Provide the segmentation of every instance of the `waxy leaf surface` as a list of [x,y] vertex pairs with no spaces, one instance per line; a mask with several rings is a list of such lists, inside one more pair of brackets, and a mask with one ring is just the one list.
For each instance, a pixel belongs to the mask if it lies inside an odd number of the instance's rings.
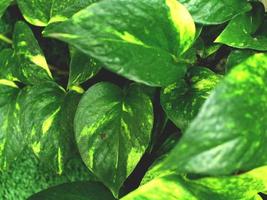
[[187,8],[194,19],[195,22],[203,24],[220,24],[225,22],[240,14],[245,12],[251,9],[251,7],[247,0],[223,0],[225,1],[219,0],[179,0],[179,2],[183,4]]
[[221,43],[233,47],[243,49],[250,49],[262,51],[267,51],[267,35],[266,37],[267,31],[266,27],[267,25],[267,19],[264,19],[264,9],[261,5],[257,5],[259,6],[254,7],[252,11],[239,15],[232,19],[223,31],[217,38],[215,42]]
[[110,83],[101,82],[91,87],[84,95],[79,103],[75,118],[74,124],[77,144],[82,157],[87,166],[107,187],[111,189],[114,195],[117,196],[120,188],[125,180],[133,170],[149,145],[153,123],[153,110],[150,98],[140,89],[134,87],[122,90],[117,86]]
[[58,24],[52,24],[45,29],[44,34],[46,36],[53,37],[69,43],[85,53],[97,59],[104,64],[106,68],[131,80],[155,86],[169,85],[185,75],[186,65],[181,56],[193,43],[195,35],[195,26],[192,18],[184,6],[175,0],[110,0],[108,1],[101,1],[75,14],[71,19]]
[[200,174],[219,175],[225,175],[248,170],[267,164],[267,156],[265,152],[267,151],[266,138],[266,122],[267,103],[267,84],[266,80],[267,72],[267,54],[256,54],[247,59],[231,70],[224,80],[220,82],[216,88],[205,102],[195,120],[192,122],[179,143],[173,150],[168,158],[163,162],[161,167],[170,170],[176,170],[179,172],[184,172]]
[[267,188],[267,176],[265,175],[267,171],[267,167],[262,167],[253,170],[241,175],[236,176],[222,177],[216,177],[202,178],[194,180],[191,180],[186,177],[179,176],[174,174],[171,174],[160,176],[143,185],[139,188],[131,193],[122,198],[122,200],[161,200],[165,199],[176,200],[206,200],[210,199],[223,200],[256,200],[261,199],[258,195],[259,192],[264,192]]

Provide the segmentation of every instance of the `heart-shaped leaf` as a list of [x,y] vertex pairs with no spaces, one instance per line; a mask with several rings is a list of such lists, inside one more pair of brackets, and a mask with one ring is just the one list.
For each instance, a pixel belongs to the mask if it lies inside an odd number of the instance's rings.
[[125,180],[133,170],[149,145],[153,123],[153,110],[150,98],[141,90],[137,87],[121,90],[119,87],[112,84],[103,82],[93,86],[85,93],[80,102],[75,117],[75,131],[77,143],[82,157],[87,166],[106,186],[110,188],[115,196],[117,196],[120,188]]

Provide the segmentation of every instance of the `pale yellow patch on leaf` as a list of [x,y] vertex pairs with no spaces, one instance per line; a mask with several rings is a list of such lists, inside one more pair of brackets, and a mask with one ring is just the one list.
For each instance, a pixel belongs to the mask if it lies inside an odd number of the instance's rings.
[[44,121],[42,125],[42,133],[44,134],[48,132],[48,131],[51,127],[53,123],[54,119],[56,115],[60,110],[60,108],[57,109],[57,110]]

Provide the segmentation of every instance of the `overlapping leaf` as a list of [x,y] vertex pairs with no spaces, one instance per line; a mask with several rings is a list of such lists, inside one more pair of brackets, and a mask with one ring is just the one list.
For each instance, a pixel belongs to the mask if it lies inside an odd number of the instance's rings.
[[164,199],[177,200],[205,200],[209,199],[224,200],[257,200],[261,199],[258,193],[267,190],[267,176],[266,178],[267,167],[261,167],[238,176],[228,177],[214,177],[191,180],[185,177],[172,174],[165,175],[160,177],[158,177],[145,184],[136,190],[121,199],[124,200],[160,200]]
[[17,64],[14,59],[13,53],[14,53],[12,49],[8,48],[1,50],[0,53],[0,77],[1,79],[5,79],[13,81],[19,80],[15,77],[15,72],[17,65]]
[[87,166],[106,186],[110,188],[115,196],[117,196],[120,188],[127,177],[133,170],[149,145],[153,123],[153,110],[151,101],[149,97],[136,87],[133,87],[123,91],[119,87],[109,83],[98,83],[89,89],[85,94],[81,100],[78,107],[75,118],[75,131],[77,143],[82,157]]
[[39,26],[46,26],[48,23],[58,21],[63,21],[70,17],[75,13],[84,8],[97,1],[98,0],[85,0],[87,1],[81,0],[34,0],[30,1],[26,0],[17,0],[18,5],[25,19],[25,20],[34,25]]
[[251,50],[243,49],[245,50],[233,50],[229,55],[227,59],[226,66],[226,68],[227,72],[231,70],[234,67],[238,65],[238,64],[243,62],[249,57],[256,53],[255,51]]
[[74,137],[73,131],[73,121],[75,110],[79,100],[79,95],[75,93],[70,92],[66,95],[64,90],[55,83],[51,82],[47,82],[34,86],[25,88],[20,98],[21,104],[21,114],[20,112],[21,128],[24,134],[28,134],[28,145],[39,159],[42,166],[54,169],[57,173],[61,174],[64,168],[64,163],[71,157]]
[[0,3],[0,16],[1,18],[4,13],[6,9],[11,3],[13,0],[1,0]]
[[267,54],[255,54],[233,68],[223,81],[217,87],[207,100],[196,118],[189,127],[179,143],[174,149],[162,166],[163,168],[192,173],[217,175],[226,174],[230,174],[240,171],[248,170],[267,164],[266,147],[266,119],[267,105],[267,86],[266,80],[267,72]]
[[180,57],[192,44],[195,36],[195,27],[192,19],[185,7],[175,0],[137,0],[133,1],[125,0],[112,0],[108,1],[102,1],[86,8],[74,15],[71,19],[59,24],[52,24],[45,29],[44,35],[59,39],[69,43],[85,53],[94,57],[104,64],[106,68],[131,80],[155,86],[167,85],[184,76],[186,69],[186,64],[181,61]]
[[34,195],[28,198],[28,200],[38,200],[42,199],[49,200],[75,200],[87,200],[115,200],[115,199],[107,188],[106,188],[101,184],[97,182],[75,182],[73,183],[68,183],[64,184],[51,188],[48,189]]
[[101,66],[99,62],[85,54],[78,50],[74,48],[73,49],[71,53],[72,53],[70,67],[70,71],[68,83],[68,87],[75,86],[80,84],[91,78],[95,75],[97,74],[97,73],[101,68]]
[[0,17],[0,51],[1,51],[6,48],[10,48],[10,47],[12,44],[12,40],[9,38],[12,30],[12,25],[10,21],[9,20],[8,14],[4,16]]
[[52,76],[45,58],[43,53],[39,46],[37,41],[34,36],[30,28],[25,22],[16,22],[13,38],[15,55],[13,59],[16,60],[16,69],[14,70],[16,73],[16,77],[23,82],[27,84],[34,84],[38,83],[42,81],[52,80]]
[[19,92],[18,87],[13,82],[4,79],[0,79],[0,137],[0,171],[4,170],[9,166],[11,162],[13,162],[21,152],[26,141],[25,135],[21,131],[19,124],[19,118],[18,114],[20,110],[20,106],[17,100]]
[[253,9],[251,12],[245,13],[236,17],[232,20],[230,22],[224,30],[218,37],[215,41],[216,42],[228,45],[229,46],[242,49],[251,49],[265,51],[267,50],[267,35],[266,37],[267,31],[266,27],[267,25],[267,19],[264,19],[264,8],[258,4]]
[[213,72],[207,68],[201,67],[194,67],[189,70],[186,78],[163,89],[161,96],[161,103],[163,107],[169,118],[173,121],[176,126],[184,131],[192,120],[194,119],[203,103],[207,99],[209,95],[212,90],[216,86],[220,79],[220,77]]
[[242,13],[243,13],[251,9],[251,7],[247,0],[238,0],[240,1],[232,0],[223,0],[225,1],[217,0],[180,0],[181,3],[185,5],[193,17],[195,21],[195,22],[205,24],[218,24],[223,23]]

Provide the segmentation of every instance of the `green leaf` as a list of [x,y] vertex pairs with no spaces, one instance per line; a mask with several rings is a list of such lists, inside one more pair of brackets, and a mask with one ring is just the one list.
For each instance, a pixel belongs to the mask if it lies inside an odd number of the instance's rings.
[[87,1],[81,0],[56,0],[52,1],[52,8],[51,10],[49,23],[55,22],[64,21],[71,17],[74,14],[79,11],[96,2],[101,1],[99,0],[85,0]]
[[14,60],[14,56],[13,55],[14,53],[12,49],[7,48],[0,51],[0,77],[1,79],[5,79],[9,80],[14,81],[18,80],[15,76],[14,70],[15,71],[17,66]]
[[74,125],[75,129],[76,139],[82,158],[87,166],[107,187],[111,189],[114,195],[117,196],[120,188],[125,180],[135,167],[144,153],[150,142],[151,134],[153,123],[153,108],[150,98],[137,87],[131,87],[122,91],[119,87],[112,84],[102,82],[93,86],[85,93],[80,102],[76,113]]
[[249,170],[262,165],[267,164],[267,157],[265,153],[267,151],[265,143],[266,133],[266,124],[265,126],[267,107],[267,91],[266,87],[267,65],[267,54],[255,54],[233,68],[223,81],[221,81],[203,105],[198,115],[189,127],[179,143],[174,149],[170,155],[162,165],[161,169],[175,170],[179,172],[183,172],[214,175],[229,174],[243,170]]
[[267,23],[267,19],[263,20],[264,14],[264,8],[260,5],[256,5],[251,12],[246,13],[238,16],[233,19],[230,22],[221,34],[216,38],[215,42],[224,44],[233,47],[243,49],[251,49],[263,51],[267,51],[267,39],[266,35],[267,31],[266,29]]
[[1,120],[0,129],[0,171],[6,170],[9,167],[10,163],[14,161],[23,149],[23,145],[25,144],[26,140],[25,136],[21,132],[19,124],[19,119],[18,114],[20,110],[20,107],[17,101],[19,90],[15,83],[11,81],[3,79],[0,79],[0,122]]
[[252,50],[248,50],[244,49],[245,50],[233,50],[230,54],[227,59],[226,66],[227,72],[228,72],[234,67],[245,61],[247,58],[255,54],[256,52]]
[[85,54],[78,50],[74,48],[72,51],[70,67],[70,73],[68,83],[68,87],[79,85],[84,82],[91,78],[97,74],[101,68],[101,66],[99,62]]
[[175,125],[183,131],[187,128],[190,123],[196,116],[200,108],[211,92],[215,87],[221,78],[213,72],[207,68],[201,67],[194,67],[189,70],[185,79],[170,85],[168,87],[164,88],[161,94],[161,104],[169,118]]
[[223,0],[225,1],[217,0],[179,0],[180,3],[184,4],[184,5],[189,11],[193,18],[195,22],[208,25],[213,24],[220,24],[225,22],[240,14],[245,12],[251,9],[251,7],[247,0],[238,0],[240,1],[232,0]]
[[20,112],[21,127],[23,132],[28,135],[28,145],[39,159],[42,166],[53,169],[60,175],[63,171],[65,162],[71,157],[73,150],[72,151],[74,137],[73,128],[73,121],[74,115],[79,99],[80,94],[73,93],[73,91],[65,95],[65,91],[55,83],[51,82],[46,82],[35,86],[25,88],[23,94],[20,99],[21,103],[21,114]]
[[25,148],[18,158],[12,162],[10,166],[7,170],[2,173],[0,171],[0,199],[11,200],[25,200],[30,196],[45,189],[61,184],[66,183],[77,181],[91,181],[96,180],[84,164],[81,159],[78,155],[66,163],[64,172],[60,176],[53,171],[40,169],[39,161],[29,148]]
[[221,47],[223,45],[221,44],[216,43],[208,44],[207,43],[202,37],[199,37],[197,41],[195,42],[194,47],[196,49],[197,53],[200,57],[205,59],[217,52]]
[[195,36],[195,28],[194,23],[190,15],[185,8],[175,0],[137,0],[133,1],[123,0],[111,0],[107,1],[101,1],[75,14],[71,19],[58,24],[52,24],[45,29],[44,35],[62,40],[69,43],[85,53],[97,59],[104,64],[106,68],[127,78],[132,80],[154,86],[159,86],[171,84],[178,79],[184,76],[186,69],[186,64],[179,58],[193,43]]
[[13,0],[0,0],[0,18],[1,18],[5,11],[8,6],[10,5]]
[[6,45],[6,47],[7,45],[9,48],[12,43],[12,41],[8,38],[9,36],[12,32],[13,27],[12,20],[11,20],[9,15],[7,14],[3,15],[5,16],[0,17],[0,51],[2,47]]
[[36,26],[44,26],[48,25],[48,23],[59,21],[63,21],[67,19],[73,15],[75,13],[84,8],[97,1],[99,0],[85,0],[87,1],[81,0],[34,0],[30,1],[26,0],[17,0],[18,5],[26,21]]
[[255,200],[260,198],[257,193],[267,190],[267,176],[265,175],[267,172],[267,167],[261,167],[244,174],[237,176],[223,177],[219,177],[203,178],[195,180],[191,180],[186,177],[179,176],[174,174],[165,175],[161,177],[156,178],[142,186],[136,190],[122,198],[122,200],[160,200],[164,199],[175,200],[205,200],[209,199],[224,200]]
[[37,41],[34,36],[30,28],[25,22],[20,21],[16,23],[13,37],[14,43],[15,56],[14,59],[17,59],[17,77],[23,82],[29,84],[34,84],[39,83],[42,81],[52,80],[52,76],[45,58],[43,53],[39,46]]
[[[142,180],[141,185],[143,185],[152,180],[163,175],[162,171],[158,170],[153,170],[156,169],[157,169],[158,166],[160,166],[162,161],[169,155],[171,151],[178,142],[180,138],[178,133],[173,133],[164,141],[156,152],[156,158],[155,160],[146,173]],[[165,174],[169,174],[173,172],[171,172],[167,171],[163,173]]]
[[101,184],[97,182],[75,182],[73,183],[68,183],[57,186],[40,192],[28,198],[28,200],[38,200],[42,199],[47,200],[100,200],[115,200],[115,199],[109,191]]

